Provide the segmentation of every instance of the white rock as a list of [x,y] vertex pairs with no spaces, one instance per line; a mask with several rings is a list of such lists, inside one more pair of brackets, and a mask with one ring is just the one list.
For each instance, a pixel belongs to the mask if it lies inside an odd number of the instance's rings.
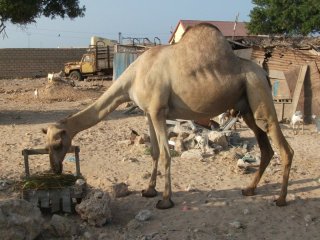
[[136,220],[141,221],[145,221],[149,220],[152,216],[152,215],[151,211],[147,210],[141,210],[135,217]]
[[181,153],[182,152],[186,150],[185,146],[184,145],[183,139],[181,137],[177,137],[174,143],[174,150]]
[[228,143],[227,138],[224,134],[225,133],[214,131],[210,131],[208,134],[208,138],[212,143],[217,144],[223,147],[223,148],[227,148],[228,147]]
[[244,169],[246,169],[249,165],[250,164],[246,162],[242,159],[238,159],[237,164],[238,167]]
[[288,202],[289,201],[295,201],[296,199],[296,195],[294,194],[288,194],[286,198]]
[[308,215],[305,216],[304,219],[306,223],[309,223],[313,221],[313,220],[312,216],[308,214]]
[[191,149],[187,151],[184,151],[181,155],[181,159],[190,159],[201,160],[202,158],[202,153],[200,149]]
[[236,221],[229,223],[230,225],[231,226],[237,229],[243,228],[243,226],[239,221]]
[[185,190],[188,192],[194,192],[198,190],[191,184],[189,184],[186,188]]
[[248,215],[250,211],[248,210],[250,209],[245,208],[243,211],[244,216],[245,215]]

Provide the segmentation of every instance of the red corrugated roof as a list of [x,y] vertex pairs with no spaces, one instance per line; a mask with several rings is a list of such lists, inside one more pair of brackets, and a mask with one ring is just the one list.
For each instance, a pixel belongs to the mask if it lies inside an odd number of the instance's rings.
[[179,24],[181,24],[185,31],[188,27],[193,26],[197,24],[205,22],[205,23],[209,23],[215,26],[221,31],[224,36],[229,37],[233,36],[238,37],[243,37],[248,36],[248,30],[246,29],[245,22],[237,22],[235,33],[233,32],[235,23],[234,21],[211,21],[193,20],[180,20],[171,36],[169,40],[170,43],[172,39],[179,26]]

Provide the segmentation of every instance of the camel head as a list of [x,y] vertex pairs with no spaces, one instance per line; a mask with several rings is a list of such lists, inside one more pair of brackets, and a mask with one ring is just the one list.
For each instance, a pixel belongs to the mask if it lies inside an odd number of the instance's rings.
[[63,169],[63,160],[71,145],[71,138],[67,131],[63,127],[58,124],[53,124],[55,125],[51,125],[46,129],[42,129],[42,130],[46,135],[46,148],[48,149],[51,169],[57,174],[61,174]]

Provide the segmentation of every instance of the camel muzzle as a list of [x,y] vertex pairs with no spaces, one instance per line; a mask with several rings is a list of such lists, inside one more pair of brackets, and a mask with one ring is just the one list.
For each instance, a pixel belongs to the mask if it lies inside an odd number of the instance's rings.
[[63,169],[63,165],[62,161],[57,160],[55,157],[51,156],[51,153],[50,155],[50,162],[51,170],[56,174],[61,174]]

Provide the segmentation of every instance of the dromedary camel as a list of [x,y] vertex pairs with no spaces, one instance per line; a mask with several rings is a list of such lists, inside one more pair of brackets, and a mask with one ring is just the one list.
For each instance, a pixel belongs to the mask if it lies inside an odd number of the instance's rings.
[[280,151],[284,169],[282,186],[280,195],[276,202],[279,207],[286,204],[287,187],[293,155],[293,151],[282,134],[277,118],[272,98],[269,81],[264,70],[254,63],[237,57],[233,52],[229,44],[217,28],[208,24],[201,24],[189,29],[184,35],[180,42],[171,46],[157,46],[145,52],[133,63],[126,70],[99,99],[85,109],[58,122],[48,127],[46,131],[51,167],[57,173],[62,173],[62,162],[74,136],[81,131],[90,127],[102,120],[120,104],[132,100],[145,112],[148,119],[152,148],[153,168],[150,181],[147,189],[142,191],[143,197],[153,197],[157,195],[156,186],[157,169],[159,160],[164,163],[165,171],[165,188],[163,194],[163,199],[158,202],[156,208],[165,209],[175,206],[171,199],[172,198],[170,166],[171,162],[166,131],[166,119],[198,119],[217,115],[229,109],[240,111],[246,123],[253,131],[257,139],[261,152],[261,164],[251,184],[241,192],[248,197],[253,194],[262,175],[274,154],[268,136]]

